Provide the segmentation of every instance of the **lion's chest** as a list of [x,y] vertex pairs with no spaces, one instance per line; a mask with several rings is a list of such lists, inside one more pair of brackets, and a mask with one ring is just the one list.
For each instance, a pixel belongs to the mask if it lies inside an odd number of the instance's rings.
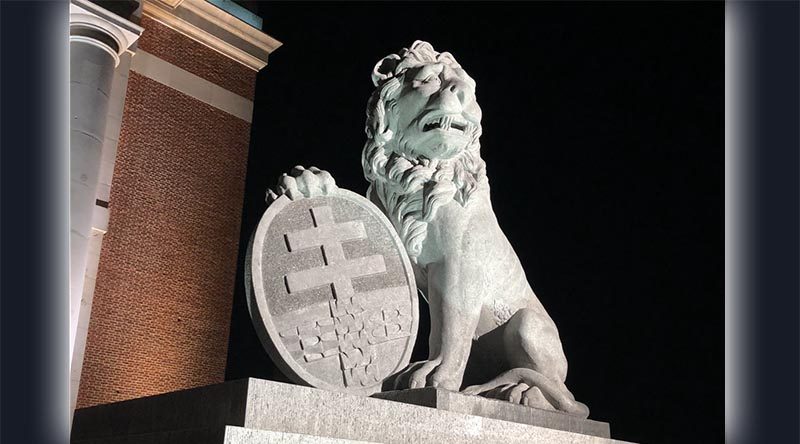
[[462,262],[482,262],[481,270],[490,274],[507,270],[510,246],[498,223],[490,205],[487,199],[480,199],[464,207],[455,202],[450,203],[441,209],[439,215],[433,220],[429,229],[429,245],[432,251],[428,252],[430,256],[440,259],[457,258]]

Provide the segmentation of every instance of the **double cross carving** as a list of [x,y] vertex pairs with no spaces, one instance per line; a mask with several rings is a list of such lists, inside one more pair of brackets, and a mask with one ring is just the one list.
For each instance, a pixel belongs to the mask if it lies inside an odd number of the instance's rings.
[[337,224],[334,222],[331,207],[323,206],[310,209],[315,227],[286,234],[286,240],[290,252],[311,248],[321,248],[325,266],[286,274],[286,284],[289,294],[304,290],[325,285],[331,285],[334,297],[339,300],[354,297],[352,278],[365,276],[386,271],[383,256],[375,255],[350,259],[345,258],[342,242],[367,238],[363,223],[357,220]]
[[[288,273],[284,278],[288,294],[329,285],[334,297],[329,301],[330,318],[312,320],[280,333],[288,348],[302,353],[302,359],[308,362],[335,356],[339,357],[346,385],[368,385],[379,380],[377,362],[372,345],[410,335],[411,316],[401,308],[387,306],[374,310],[368,310],[367,294],[356,294],[351,279],[384,272],[386,268],[383,256],[375,255],[347,259],[344,253],[343,242],[367,238],[363,222],[356,220],[335,224],[331,208],[326,205],[310,209],[314,227],[286,234],[286,243],[290,252],[313,248],[320,248],[324,264],[320,267]],[[386,289],[371,293],[371,300],[388,301],[394,289]]]

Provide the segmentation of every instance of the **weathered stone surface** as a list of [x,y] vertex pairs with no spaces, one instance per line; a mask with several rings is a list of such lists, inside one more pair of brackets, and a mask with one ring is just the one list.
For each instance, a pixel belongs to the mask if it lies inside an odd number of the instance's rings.
[[[226,426],[235,426],[253,430],[382,443],[490,443],[606,444],[622,442],[611,439],[494,419],[391,401],[255,379],[247,379],[206,387],[82,409],[75,413],[72,442],[84,444],[137,444],[141,442],[200,443],[222,443]],[[146,435],[154,439],[136,442],[133,435]],[[156,441],[158,436],[171,436],[170,441]],[[239,441],[248,444],[253,441]]]
[[559,412],[520,405],[500,400],[462,394],[437,388],[428,388],[383,392],[374,394],[373,397],[460,413],[503,420],[607,438],[610,438],[610,427],[608,423],[579,418]]
[[411,266],[401,242],[390,223],[378,208],[361,196],[343,189],[336,189],[324,196],[291,199],[285,194],[270,205],[261,220],[253,238],[246,268],[250,273],[245,280],[253,286],[248,295],[248,305],[254,324],[264,346],[281,369],[297,383],[326,389],[367,395],[379,390],[384,378],[403,369],[408,363],[416,337],[418,322],[417,291]]
[[270,443],[293,444],[371,444],[366,441],[358,441],[346,439],[334,438],[329,438],[292,433],[277,432],[229,426],[225,428],[225,439],[224,444],[257,444]]
[[208,444],[261,444],[270,443],[293,444],[369,444],[368,442],[334,438],[326,438],[301,434],[269,431],[252,429],[234,426],[227,426],[222,429],[201,429],[172,431],[120,436],[111,438],[99,438],[76,441],[72,444],[173,444],[177,443]]

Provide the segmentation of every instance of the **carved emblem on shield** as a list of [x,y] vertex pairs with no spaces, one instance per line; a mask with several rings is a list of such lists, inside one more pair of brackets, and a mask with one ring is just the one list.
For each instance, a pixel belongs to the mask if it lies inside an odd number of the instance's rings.
[[385,378],[403,369],[408,364],[417,333],[418,321],[417,291],[411,266],[402,243],[388,219],[369,200],[346,190],[338,189],[330,195],[294,200],[283,195],[270,205],[260,221],[249,247],[245,275],[250,314],[262,343],[281,370],[297,383],[326,389],[367,395],[379,391]]

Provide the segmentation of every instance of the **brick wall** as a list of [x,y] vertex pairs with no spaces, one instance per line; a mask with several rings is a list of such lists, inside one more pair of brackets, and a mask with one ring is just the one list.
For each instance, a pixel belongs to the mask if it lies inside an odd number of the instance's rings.
[[139,40],[138,47],[170,63],[216,84],[243,97],[252,98],[255,90],[256,72],[181,34],[147,16],[142,16],[141,24],[146,30]]
[[[110,218],[101,253],[78,400],[78,408],[224,381],[224,375],[250,131],[250,124],[138,74],[131,71],[109,204]],[[221,66],[227,63],[222,56],[190,40],[198,57],[218,57],[202,66]],[[151,33],[139,46],[169,61],[163,49],[156,53]],[[197,62],[192,71],[212,81],[215,75],[225,76],[224,68],[210,75]],[[158,27],[143,19],[146,36]],[[229,79],[218,84],[233,82],[243,89],[246,82]]]

